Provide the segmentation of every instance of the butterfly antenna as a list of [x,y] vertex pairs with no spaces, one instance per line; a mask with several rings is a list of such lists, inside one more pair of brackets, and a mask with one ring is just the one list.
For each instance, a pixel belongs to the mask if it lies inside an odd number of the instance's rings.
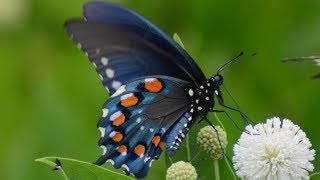
[[232,59],[219,68],[217,75],[218,74],[225,68],[229,66],[228,65],[244,54],[244,52],[240,52],[237,56]]
[[[245,53],[244,52],[240,52],[242,53],[238,53],[240,54],[238,55],[237,56],[226,63],[221,67],[219,69],[217,74],[218,74],[222,71],[227,67],[229,67],[231,63],[235,62],[235,60],[236,60],[241,56]],[[251,56],[252,57],[256,55],[258,53],[252,53]]]

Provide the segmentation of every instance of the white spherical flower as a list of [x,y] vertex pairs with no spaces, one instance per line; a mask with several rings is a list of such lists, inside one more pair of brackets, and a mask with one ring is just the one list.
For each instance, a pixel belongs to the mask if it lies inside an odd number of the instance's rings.
[[275,117],[269,120],[268,118],[266,123],[260,123],[254,126],[250,125],[246,127],[246,132],[243,133],[234,148],[234,155],[233,159],[234,165],[237,175],[243,179],[254,179],[261,180],[259,179],[277,180],[304,179],[309,179],[308,175],[309,171],[313,171],[314,167],[310,161],[314,160],[315,150],[311,149],[311,144],[305,133],[301,130],[299,126],[295,125],[289,120],[285,119],[281,122],[279,117]]

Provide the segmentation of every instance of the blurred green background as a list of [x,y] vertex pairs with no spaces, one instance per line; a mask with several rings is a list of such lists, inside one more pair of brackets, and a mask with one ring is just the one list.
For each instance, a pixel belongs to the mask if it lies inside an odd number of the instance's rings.
[[[1,84],[0,93],[1,104],[0,109],[1,124],[0,129],[0,179],[57,179],[48,167],[33,161],[37,158],[47,156],[57,156],[68,157],[90,162],[94,162],[101,152],[97,145],[100,133],[96,128],[96,124],[102,113],[101,106],[108,97],[93,67],[86,58],[71,41],[63,29],[63,24],[66,19],[82,16],[83,0],[0,0],[0,80]],[[246,1],[217,0],[195,1],[143,0],[135,1],[123,0],[114,2],[130,7],[149,19],[171,35],[175,32],[179,34],[187,50],[193,57],[208,77],[213,75],[221,65],[241,51],[259,53],[256,57],[248,59],[229,68],[223,72],[226,85],[243,110],[255,121],[262,122],[268,117],[277,116],[289,118],[301,127],[310,139],[316,152],[320,152],[319,132],[320,112],[320,80],[310,80],[310,76],[320,71],[314,62],[285,64],[280,62],[281,58],[310,55],[320,53],[320,0]],[[225,123],[229,137],[228,155],[232,156],[232,146],[241,133],[223,116],[219,116]],[[318,172],[320,169],[319,157],[314,162]],[[235,120],[241,123],[239,115],[232,113]],[[229,104],[231,104],[230,98],[226,97]]]

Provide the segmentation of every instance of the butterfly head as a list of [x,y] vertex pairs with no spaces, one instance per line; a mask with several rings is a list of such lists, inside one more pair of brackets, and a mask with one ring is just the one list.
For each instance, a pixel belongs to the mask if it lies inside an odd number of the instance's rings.
[[213,84],[217,85],[218,86],[222,85],[223,83],[223,78],[220,74],[216,74],[215,76],[211,78],[213,82]]

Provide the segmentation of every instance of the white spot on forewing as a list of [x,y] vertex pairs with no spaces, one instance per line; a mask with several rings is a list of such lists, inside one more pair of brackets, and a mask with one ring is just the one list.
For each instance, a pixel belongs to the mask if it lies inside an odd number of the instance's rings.
[[107,149],[106,146],[101,145],[100,147],[103,151],[102,155],[105,155],[107,153]]
[[204,86],[200,86],[200,89],[204,89]]
[[101,137],[104,137],[105,135],[105,128],[101,127],[97,128],[99,129],[101,133]]
[[103,57],[101,58],[101,62],[103,65],[107,65],[109,60],[107,59],[109,58]]
[[145,82],[151,82],[157,80],[154,78],[147,78],[146,77]]
[[141,130],[143,131],[145,128],[144,126],[141,126],[140,129]]
[[198,110],[202,110],[202,107],[200,106],[199,105]]
[[204,99],[209,100],[209,97],[207,97]]
[[112,82],[112,86],[115,90],[119,89],[122,84],[121,83],[121,82],[113,80],[115,81]]
[[122,96],[121,97],[121,101],[126,99],[134,95],[132,94],[134,93],[128,93],[130,94],[126,94]]
[[105,118],[108,114],[109,110],[105,108],[102,109],[103,113],[102,117]]
[[215,94],[218,95],[219,94],[217,90],[215,90]]
[[121,111],[119,111],[115,112],[115,113],[111,115],[110,120],[113,121],[117,118],[122,114]]
[[110,97],[115,97],[121,94],[126,91],[125,87],[127,86],[123,85]]
[[107,67],[106,72],[107,77],[112,78],[114,77],[114,70],[113,70],[109,68],[108,69]]
[[185,138],[185,134],[181,133],[181,137],[184,138]]
[[199,103],[199,99],[196,99],[196,103]]
[[191,88],[188,92],[189,96],[193,96],[194,94],[193,90]]
[[210,87],[210,83],[207,83],[207,86]]
[[153,132],[155,130],[152,128],[150,128],[150,132]]

